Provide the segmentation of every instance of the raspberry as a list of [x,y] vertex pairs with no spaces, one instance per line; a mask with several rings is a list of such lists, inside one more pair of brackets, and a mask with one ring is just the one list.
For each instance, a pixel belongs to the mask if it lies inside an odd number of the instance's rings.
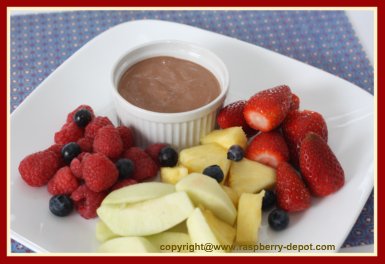
[[99,116],[97,117],[96,117],[86,126],[84,135],[87,137],[94,139],[98,130],[102,127],[103,127],[107,125],[113,125],[111,121],[106,117]]
[[41,152],[34,153],[25,157],[20,163],[18,168],[22,178],[28,185],[36,187],[42,186],[48,183],[48,182],[52,177],[58,169],[60,164],[56,154],[52,151],[39,151]]
[[107,192],[94,192],[91,190],[85,185],[81,185],[71,194],[71,198],[74,202],[74,205],[76,210],[82,217],[86,219],[95,218],[97,215],[96,211],[107,194]]
[[104,155],[100,153],[91,154],[82,160],[82,175],[88,188],[93,191],[98,192],[103,191],[109,188],[117,181],[118,177],[118,171],[114,163],[110,160]]
[[62,152],[61,154],[62,147],[65,145],[59,144],[55,144],[51,145],[47,150],[46,148],[46,151],[50,151],[54,152],[57,158],[58,164],[59,162],[59,167],[61,167],[65,165],[65,163],[62,157]]
[[96,116],[94,116],[94,112],[93,110],[90,106],[86,105],[81,105],[79,106],[74,110],[67,115],[67,123],[72,122],[74,122],[74,116],[76,113],[78,111],[82,109],[86,109],[87,110],[91,113],[92,119]]
[[52,177],[48,183],[48,192],[52,194],[52,195],[67,194],[69,195],[78,188],[78,182],[76,178],[72,173],[69,167],[65,165],[65,167],[60,168],[53,177]]
[[87,157],[87,156],[91,154],[87,152],[83,152],[80,154],[75,158],[71,161],[70,166],[71,171],[74,176],[80,179],[82,179],[82,160]]
[[121,188],[131,185],[136,184],[137,182],[136,180],[132,179],[128,178],[130,179],[125,179],[117,181],[111,188],[110,191],[114,191]]
[[123,146],[124,150],[127,150],[129,148],[134,146],[134,139],[132,130],[128,127],[124,126],[119,126],[115,129],[117,129],[123,142]]
[[153,160],[158,166],[160,166],[159,161],[159,156],[160,150],[169,145],[162,143],[156,143],[148,146],[145,150],[145,151]]
[[158,172],[159,168],[155,162],[152,159],[145,151],[140,148],[136,147],[133,147],[129,149],[124,153],[124,157],[133,161],[135,169],[132,178],[133,178],[138,181],[142,181],[142,180],[156,176]]
[[94,152],[101,153],[112,159],[118,158],[121,154],[123,151],[123,143],[120,137],[118,130],[114,127],[110,125],[103,127],[99,129],[95,137],[93,144],[93,148]]
[[93,150],[93,140],[91,138],[83,137],[84,138],[80,138],[77,142],[77,143],[80,147],[82,151],[83,152],[90,152],[90,154]]
[[71,142],[75,142],[79,139],[83,137],[83,133],[84,133],[83,129],[78,127],[74,122],[69,122],[71,123],[66,123],[61,129],[60,131],[56,132],[54,137],[55,143],[64,145]]

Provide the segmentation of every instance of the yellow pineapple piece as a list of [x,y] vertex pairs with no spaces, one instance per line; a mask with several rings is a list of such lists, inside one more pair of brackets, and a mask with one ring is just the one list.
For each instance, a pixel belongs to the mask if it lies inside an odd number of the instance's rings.
[[244,149],[246,148],[247,140],[246,134],[244,132],[242,128],[243,127],[230,127],[230,128],[215,130],[211,132],[205,136],[201,139],[201,144],[217,143],[223,147],[227,150],[229,148],[233,145],[239,145]]
[[176,166],[174,167],[161,167],[160,172],[161,181],[165,183],[174,184],[174,185],[182,178],[188,175],[188,169],[182,166]]
[[212,211],[203,208],[202,212],[211,229],[221,245],[232,245],[234,241],[236,234],[236,229],[225,222],[221,220],[214,215]]
[[259,192],[264,189],[269,189],[273,187],[275,183],[276,179],[276,170],[270,167],[255,161],[252,161],[245,158],[238,162],[232,162],[231,168],[230,168],[228,184],[234,190],[240,195],[243,193],[255,193]]
[[226,180],[226,177],[228,173],[231,163],[231,161],[227,159],[227,150],[215,143],[209,143],[211,144],[200,145],[185,149],[182,150],[179,155],[179,163],[188,169],[189,173],[193,173],[194,172],[198,173],[202,173],[205,168],[212,165],[218,165],[222,170],[224,174],[224,178],[222,182],[223,184]]
[[236,243],[243,245],[252,245],[257,243],[258,239],[259,229],[261,224],[262,206],[262,200],[264,196],[265,192],[264,190],[257,194],[243,193],[240,197],[238,207],[237,225],[236,238]]
[[223,185],[221,185],[222,188],[229,197],[233,203],[236,208],[238,205],[239,196],[238,193],[231,188],[227,186]]

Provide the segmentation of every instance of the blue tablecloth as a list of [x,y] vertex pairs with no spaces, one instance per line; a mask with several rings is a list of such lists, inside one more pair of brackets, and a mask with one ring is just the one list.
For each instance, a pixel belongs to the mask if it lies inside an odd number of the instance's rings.
[[[124,22],[141,19],[157,19],[177,22],[205,29],[229,36],[267,48],[322,69],[347,80],[373,94],[374,71],[344,11],[216,11],[200,10],[198,11],[85,11],[15,16],[11,17],[11,111],[15,109],[47,76],[84,44],[97,35],[115,25]],[[372,192],[354,227],[344,243],[344,247],[373,244],[373,231],[374,227],[373,210],[373,194]],[[12,239],[12,252],[32,252]]]

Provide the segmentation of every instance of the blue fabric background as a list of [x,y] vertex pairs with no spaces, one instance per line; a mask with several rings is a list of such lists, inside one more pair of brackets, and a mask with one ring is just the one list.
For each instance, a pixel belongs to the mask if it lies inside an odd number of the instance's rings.
[[[232,37],[264,47],[322,69],[347,80],[357,85],[373,95],[374,71],[344,11],[200,11],[85,11],[17,16],[11,17],[11,112],[15,109],[47,76],[84,44],[97,35],[115,25],[123,22],[141,19],[157,19],[177,22],[205,29]],[[372,192],[354,227],[344,243],[344,247],[373,244],[373,194]],[[12,240],[12,252],[32,252],[27,248]]]

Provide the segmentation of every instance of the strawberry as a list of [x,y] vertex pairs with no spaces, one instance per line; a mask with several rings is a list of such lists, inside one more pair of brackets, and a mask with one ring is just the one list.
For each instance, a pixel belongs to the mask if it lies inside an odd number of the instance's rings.
[[300,177],[295,170],[288,162],[282,162],[278,164],[276,173],[276,189],[277,203],[279,207],[286,211],[291,212],[295,212],[304,210],[310,207],[311,203],[311,196],[309,191]]
[[344,172],[338,160],[324,139],[319,135],[310,131],[302,141],[300,150],[299,159],[300,169],[304,179],[306,182],[312,194],[316,196],[326,196],[339,190],[344,184]]
[[267,133],[262,132],[255,136],[248,146],[246,150],[245,157],[251,160],[253,160],[275,168],[276,168],[279,163],[283,161],[288,161],[289,157],[289,151],[284,139],[282,135],[277,131],[265,132]]
[[138,147],[131,147],[123,154],[124,158],[130,159],[134,164],[135,169],[132,178],[138,181],[140,181],[156,176],[158,172],[159,168],[159,167],[145,151]]
[[287,116],[282,125],[282,131],[289,148],[291,160],[294,165],[298,167],[299,163],[298,161],[301,142],[302,140],[308,132],[313,132],[319,134],[327,143],[328,136],[328,132],[326,123],[322,115],[318,113],[313,111],[306,110],[300,111],[296,110],[290,112]]
[[257,131],[253,129],[247,124],[245,119],[243,115],[243,110],[246,103],[245,99],[239,101],[233,102],[221,109],[217,117],[217,122],[220,128],[224,129],[226,128],[238,126],[242,126],[242,128],[248,137],[254,136],[257,132]]
[[294,110],[298,110],[300,105],[300,100],[298,96],[292,93],[292,103],[291,101],[290,111]]

